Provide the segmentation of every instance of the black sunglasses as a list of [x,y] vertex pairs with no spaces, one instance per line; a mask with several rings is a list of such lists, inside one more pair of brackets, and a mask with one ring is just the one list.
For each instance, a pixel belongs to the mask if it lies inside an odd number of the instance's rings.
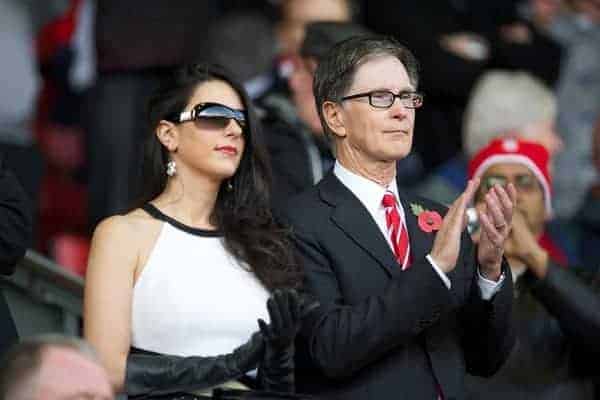
[[231,108],[222,104],[208,102],[195,105],[190,111],[184,111],[172,118],[169,118],[170,121],[176,123],[181,123],[191,121],[203,121],[212,123],[219,127],[225,127],[231,119],[234,119],[242,129],[246,129],[246,117],[244,111]]

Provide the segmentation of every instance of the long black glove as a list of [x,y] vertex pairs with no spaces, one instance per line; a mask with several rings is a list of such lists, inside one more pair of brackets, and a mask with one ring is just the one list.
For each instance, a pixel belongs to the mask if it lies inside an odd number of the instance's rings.
[[185,357],[157,354],[149,354],[130,353],[127,359],[125,389],[128,396],[145,398],[155,396],[201,390],[209,388],[240,377],[247,372],[256,368],[263,357],[265,347],[263,338],[260,332],[253,334],[249,341],[228,354],[211,357]]
[[268,326],[262,319],[257,320],[265,341],[265,353],[259,368],[259,382],[264,390],[291,393],[295,391],[294,370],[294,355],[295,351],[294,342],[301,325],[302,318],[319,304],[310,301],[293,289],[277,289],[272,295],[267,302],[271,322]]

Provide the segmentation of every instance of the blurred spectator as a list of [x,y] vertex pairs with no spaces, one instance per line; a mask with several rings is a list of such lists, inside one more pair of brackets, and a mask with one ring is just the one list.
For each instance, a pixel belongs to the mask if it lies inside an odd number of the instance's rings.
[[[524,70],[540,78],[552,86],[558,76],[561,47],[532,24],[516,15],[515,1],[495,2],[484,2],[477,0],[425,0],[410,2],[386,2],[381,0],[364,2],[367,26],[380,33],[390,34],[406,43],[419,59],[423,68],[421,87],[427,98],[426,106],[422,108],[415,133],[415,149],[422,158],[425,168],[429,171],[459,153],[462,146],[460,131],[462,115],[470,93],[476,82],[486,70],[494,68],[499,69]],[[398,23],[398,15],[402,15],[402,23]]]
[[562,143],[554,128],[554,121],[556,114],[556,98],[550,89],[539,80],[527,73],[496,70],[485,73],[477,82],[470,96],[464,115],[462,130],[463,153],[452,159],[436,169],[432,175],[418,189],[423,195],[439,199],[448,205],[461,193],[466,177],[468,160],[495,137],[504,135],[524,138],[541,143],[553,155],[562,149]]
[[324,21],[329,21],[346,22],[352,20],[355,15],[354,3],[353,0],[282,0],[280,6],[280,10],[279,21],[277,25],[277,35],[279,39],[279,53],[285,55],[293,55],[298,54],[301,45],[304,38],[306,24],[311,22]]
[[[583,264],[592,271],[600,271],[600,181],[597,179],[591,187],[587,194],[581,207],[575,217],[577,225],[581,228],[581,255]],[[592,153],[594,166],[600,177],[600,113],[595,125],[593,133],[593,142]]]
[[275,60],[277,42],[274,38],[275,32],[272,21],[266,17],[254,11],[247,11],[228,14],[213,22],[200,42],[199,51],[200,57],[209,62],[227,66],[238,79],[243,82],[251,98],[255,99],[260,97],[276,83]]
[[[40,193],[40,228],[36,237],[35,248],[50,255],[59,265],[75,268],[85,266],[85,236],[87,228],[87,193],[85,183],[85,133],[83,129],[84,101],[87,89],[93,84],[95,67],[92,33],[95,1],[91,0],[68,0],[64,9],[42,26],[36,40],[37,53],[43,85],[40,92],[36,117],[36,133],[47,164]],[[72,254],[77,252],[79,246],[84,263],[74,265]],[[82,242],[82,246],[77,245],[78,240]]]
[[564,0],[524,0],[518,4],[518,12],[520,16],[529,21],[539,29],[539,30],[547,33],[550,26],[557,16],[562,12],[564,7]]
[[[16,264],[23,256],[31,241],[31,226],[32,212],[29,200],[13,174],[4,168],[3,161],[3,155],[0,151],[0,274],[7,275],[13,272]],[[4,351],[18,336],[8,307],[0,289],[0,356]]]
[[106,374],[91,346],[82,340],[74,337],[65,337],[57,335],[46,335],[26,339],[12,348],[7,355],[0,369],[0,398],[4,399],[25,400],[43,400],[88,399],[103,400],[114,399],[113,394]]
[[139,148],[148,129],[145,116],[145,102],[167,68],[198,58],[199,38],[203,33],[203,29],[223,13],[219,0],[177,0],[166,2],[159,0],[101,0],[97,5],[95,26],[98,72],[97,84],[90,95],[89,164],[90,221],[93,226],[102,218],[128,209],[139,190],[141,163]]
[[[463,154],[457,156],[440,166],[421,184],[417,188],[417,192],[425,196],[434,196],[449,204],[458,196],[466,180],[467,160],[494,138],[500,136],[515,137],[537,142],[545,146],[552,159],[563,150],[563,143],[555,128],[555,120],[557,112],[556,98],[553,92],[540,80],[525,72],[493,70],[485,73],[475,85],[464,114],[462,133],[463,137]],[[579,264],[578,235],[576,227],[563,221],[554,219],[547,224],[548,233],[558,242],[562,243],[570,264]]]
[[2,73],[0,77],[0,152],[4,153],[4,162],[15,174],[35,204],[39,195],[43,164],[42,156],[38,149],[33,127],[35,108],[40,82],[34,50],[35,36],[40,26],[60,8],[60,2],[54,0],[45,2],[14,0],[5,0],[0,2],[0,53],[4,55],[2,62]]
[[290,95],[280,92],[273,92],[266,96],[261,102],[265,112],[263,123],[272,164],[273,176],[273,201],[276,209],[283,207],[289,197],[318,182],[333,165],[333,156],[324,135],[315,104],[313,93],[313,75],[319,59],[324,56],[335,43],[353,36],[368,34],[367,30],[356,24],[337,22],[314,22],[307,25],[306,34],[299,50],[299,56],[294,57],[294,66],[288,80]]
[[554,94],[548,86],[534,76],[524,72],[500,71],[489,71],[477,82],[471,95],[465,111],[463,122],[463,149],[470,158],[483,147],[487,145],[492,138],[507,133],[539,142],[544,145],[552,156],[560,152],[563,148],[562,141],[555,129],[555,121],[557,110],[556,99]]
[[592,376],[597,369],[597,358],[600,354],[598,338],[600,334],[600,276],[586,276],[587,284],[577,278],[573,272],[564,268],[566,260],[560,250],[561,243],[550,242],[545,234],[545,222],[552,212],[551,203],[552,183],[547,150],[539,144],[510,138],[494,140],[471,159],[469,166],[469,179],[480,177],[481,183],[475,198],[476,207],[485,209],[484,198],[487,191],[495,185],[505,185],[510,182],[517,188],[517,201],[510,236],[503,249],[515,280],[513,313],[517,334],[517,342],[504,366],[490,379],[467,377],[467,399],[594,399]]
[[[571,0],[572,11],[557,16],[549,27],[549,31],[565,47],[565,57],[563,61],[557,91],[559,110],[557,125],[565,144],[565,151],[556,158],[556,212],[559,217],[570,218],[581,205],[587,190],[597,177],[597,173],[592,163],[592,129],[600,108],[600,27],[600,2],[596,0]],[[574,175],[571,171],[578,171]]]

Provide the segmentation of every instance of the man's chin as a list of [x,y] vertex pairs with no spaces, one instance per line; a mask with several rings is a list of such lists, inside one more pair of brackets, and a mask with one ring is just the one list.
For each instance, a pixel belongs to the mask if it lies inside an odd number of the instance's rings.
[[410,153],[411,149],[409,148],[402,148],[404,149],[399,149],[388,155],[390,156],[387,158],[391,161],[399,161],[407,157]]

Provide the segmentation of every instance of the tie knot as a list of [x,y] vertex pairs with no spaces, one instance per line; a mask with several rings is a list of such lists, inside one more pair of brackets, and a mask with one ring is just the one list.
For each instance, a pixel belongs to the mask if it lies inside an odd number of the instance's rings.
[[386,192],[383,197],[382,202],[383,206],[386,208],[391,207],[395,207],[396,205],[396,199],[395,195],[391,192]]

